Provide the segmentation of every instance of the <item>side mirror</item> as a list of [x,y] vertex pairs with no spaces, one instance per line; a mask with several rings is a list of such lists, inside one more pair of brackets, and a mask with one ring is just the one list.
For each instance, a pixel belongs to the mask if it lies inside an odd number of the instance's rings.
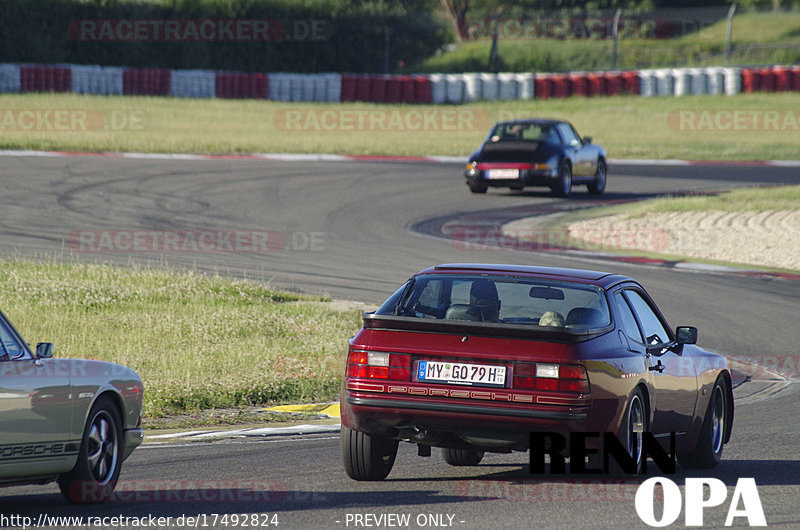
[[38,342],[36,348],[36,358],[52,358],[53,354],[53,343],[45,342]]
[[592,137],[590,136],[585,136],[587,137],[583,137],[582,140],[584,144],[591,144],[592,142]]
[[698,331],[696,327],[686,326],[676,327],[676,340],[678,344],[696,344],[698,336]]

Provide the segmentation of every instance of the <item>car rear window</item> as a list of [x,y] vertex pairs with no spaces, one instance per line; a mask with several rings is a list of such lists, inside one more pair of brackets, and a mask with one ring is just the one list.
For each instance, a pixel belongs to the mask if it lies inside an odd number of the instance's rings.
[[428,319],[461,320],[513,324],[523,324],[572,329],[592,329],[605,327],[610,324],[610,315],[604,293],[600,288],[582,283],[523,278],[514,276],[486,275],[433,274],[416,276],[393,295],[375,313],[379,315],[393,315]]

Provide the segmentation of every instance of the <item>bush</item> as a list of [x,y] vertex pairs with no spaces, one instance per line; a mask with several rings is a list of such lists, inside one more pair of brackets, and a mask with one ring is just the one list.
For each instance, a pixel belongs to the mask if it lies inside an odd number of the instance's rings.
[[[365,3],[329,2],[295,4],[261,0],[246,2],[215,2],[210,0],[194,2],[142,3],[135,0],[87,3],[76,0],[6,0],[0,4],[0,62],[97,64],[105,66],[124,66],[157,68],[231,70],[250,72],[338,72],[379,73],[383,71],[387,30],[389,34],[389,65],[418,62],[429,56],[453,37],[445,22],[434,15],[433,0],[406,1],[389,5]],[[282,21],[289,33],[294,27],[304,30],[308,21],[320,21],[318,38],[256,42],[159,42],[155,41],[111,42],[83,42],[69,34],[70,24],[77,28],[80,20],[89,19],[113,20],[118,19],[265,19]]]

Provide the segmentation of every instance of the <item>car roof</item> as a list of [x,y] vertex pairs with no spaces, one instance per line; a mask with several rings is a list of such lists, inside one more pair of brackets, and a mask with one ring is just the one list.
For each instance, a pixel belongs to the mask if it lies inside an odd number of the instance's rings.
[[424,269],[416,274],[453,273],[476,274],[491,274],[516,275],[537,278],[593,284],[603,288],[608,288],[619,283],[627,281],[634,282],[630,277],[612,273],[598,271],[579,269],[500,264],[472,263],[446,263]]
[[560,123],[568,123],[564,120],[560,120],[545,118],[527,118],[523,119],[519,119],[502,121],[496,123],[495,127],[502,125],[515,124],[541,124],[554,125]]

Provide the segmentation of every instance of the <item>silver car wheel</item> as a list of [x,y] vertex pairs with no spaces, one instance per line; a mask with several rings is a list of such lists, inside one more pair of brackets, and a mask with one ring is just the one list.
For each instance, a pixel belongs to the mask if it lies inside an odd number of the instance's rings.
[[87,438],[87,460],[94,479],[101,485],[107,484],[111,479],[117,466],[117,460],[119,456],[119,444],[117,438],[117,431],[113,426],[113,420],[105,410],[100,410],[93,419]]

